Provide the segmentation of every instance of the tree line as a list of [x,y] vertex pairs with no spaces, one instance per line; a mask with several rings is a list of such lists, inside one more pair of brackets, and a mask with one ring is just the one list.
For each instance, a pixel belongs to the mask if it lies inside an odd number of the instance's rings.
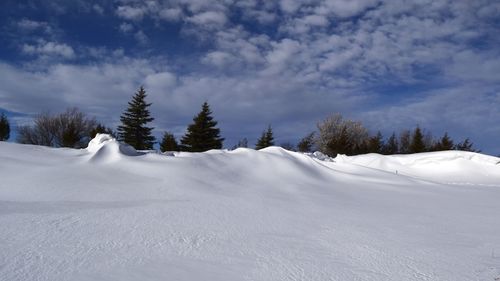
[[[56,115],[44,113],[35,116],[33,125],[19,126],[17,130],[17,139],[18,143],[60,147],[83,148],[98,133],[106,133],[115,136],[118,140],[126,143],[138,150],[151,150],[156,142],[156,138],[151,134],[154,128],[148,126],[154,119],[151,115],[149,109],[151,103],[146,102],[147,95],[145,89],[141,86],[128,102],[128,106],[120,117],[121,123],[118,127],[116,132],[83,113],[76,108],[69,108],[64,112]],[[310,133],[304,137],[295,145],[288,142],[279,145],[286,149],[304,152],[310,152],[317,150],[333,157],[339,154],[353,155],[369,153],[392,154],[403,154],[447,150],[477,151],[468,138],[457,143],[451,139],[447,133],[436,139],[428,132],[418,126],[412,130],[402,130],[398,135],[394,132],[385,140],[380,131],[372,136],[361,122],[345,119],[338,113],[330,116],[317,124],[317,130]],[[161,152],[174,151],[202,152],[212,149],[222,149],[224,139],[220,135],[220,130],[208,103],[204,102],[199,113],[194,116],[192,123],[188,125],[186,133],[178,142],[172,132],[165,132],[159,144]],[[275,145],[273,128],[269,125],[263,132],[255,145],[256,150]],[[10,126],[6,116],[3,113],[0,117],[0,141],[8,140],[10,135]],[[231,148],[248,147],[248,141],[245,137]]]

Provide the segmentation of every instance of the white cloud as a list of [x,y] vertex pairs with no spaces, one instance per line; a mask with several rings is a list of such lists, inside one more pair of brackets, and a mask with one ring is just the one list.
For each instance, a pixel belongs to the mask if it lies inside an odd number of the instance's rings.
[[223,26],[227,21],[226,15],[224,13],[217,11],[207,11],[197,14],[193,15],[193,16],[188,18],[187,21],[201,26]]
[[53,32],[53,30],[51,26],[46,22],[42,21],[37,21],[24,18],[17,22],[17,26],[20,30],[25,32],[42,31],[49,34]]
[[92,7],[93,11],[94,11],[100,15],[103,15],[104,13],[104,8],[101,6],[97,4],[94,4]]
[[294,13],[299,9],[301,5],[301,1],[295,0],[281,0],[280,3],[280,7],[282,10],[283,11],[287,13]]
[[139,21],[143,18],[147,11],[144,7],[121,6],[120,6],[116,9],[116,14],[120,17],[128,20]]
[[181,9],[179,8],[166,8],[159,11],[159,17],[164,20],[169,21],[174,21],[172,22],[178,21],[183,17],[183,13]]
[[141,30],[139,30],[134,34],[134,38],[139,42],[139,44],[145,45],[149,43],[149,39],[147,35]]
[[134,26],[132,24],[128,23],[122,23],[121,25],[120,23],[119,30],[124,33],[128,33],[134,30]]
[[[156,72],[146,76],[144,80],[144,85],[149,92],[154,93],[159,93],[157,94],[169,92],[175,87],[177,83],[177,79],[176,75],[170,72]],[[160,97],[159,95],[154,97]],[[159,99],[155,99],[155,101]]]
[[45,27],[47,24],[46,22],[32,21],[34,20],[25,19],[21,19],[17,24],[19,28],[26,30],[34,30],[36,29]]
[[24,53],[32,55],[47,56],[55,56],[62,57],[66,59],[70,59],[75,57],[75,53],[72,47],[66,44],[62,43],[52,42],[48,42],[40,41],[37,45],[33,45],[25,44],[21,48]]
[[328,25],[329,23],[328,19],[325,16],[321,15],[309,15],[303,18],[304,23],[313,26],[319,26],[323,27]]
[[376,6],[381,0],[330,0],[328,1],[324,1],[323,6],[327,9],[329,13],[332,13],[339,17],[343,18],[356,16],[365,11],[369,8]]
[[219,67],[223,67],[233,59],[232,55],[225,52],[219,51],[215,51],[207,54],[202,60],[203,63],[210,64]]

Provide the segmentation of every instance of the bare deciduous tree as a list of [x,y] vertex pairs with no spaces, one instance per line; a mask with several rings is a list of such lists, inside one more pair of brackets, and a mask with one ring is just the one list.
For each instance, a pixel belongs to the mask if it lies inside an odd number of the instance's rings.
[[362,124],[361,122],[349,120],[344,120],[341,114],[337,113],[327,118],[323,121],[317,124],[319,133],[316,142],[320,151],[330,156],[335,156],[338,154],[346,154],[350,155],[358,153],[365,150],[369,136],[368,131]]
[[89,140],[90,133],[97,125],[95,118],[90,118],[76,108],[69,108],[63,113],[56,115],[52,115],[47,112],[36,115],[33,126],[22,126],[18,128],[17,136],[17,140],[19,143],[40,145],[56,147],[63,147],[80,148],[85,147]]

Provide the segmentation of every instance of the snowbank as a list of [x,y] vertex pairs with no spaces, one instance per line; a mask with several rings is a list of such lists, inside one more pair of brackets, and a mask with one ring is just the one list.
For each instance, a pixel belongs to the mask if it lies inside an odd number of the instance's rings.
[[115,138],[107,134],[97,134],[95,138],[90,141],[86,150],[90,152],[91,156],[89,160],[92,162],[105,162],[116,161],[120,159],[124,156],[136,156],[140,154],[133,148],[129,145],[122,143],[118,142]]
[[85,281],[92,280],[301,280],[321,281],[326,280],[422,281],[427,280],[494,280],[500,276],[500,203],[500,165],[496,164],[500,159],[475,153],[449,152],[386,156],[371,154],[352,157],[342,156],[332,159],[318,153],[307,155],[273,147],[257,151],[250,149],[222,150],[205,153],[174,153],[175,157],[154,153],[140,153],[106,135],[98,135],[85,150],[48,148],[0,142],[0,226],[0,280],[38,280],[42,281],[67,280]]

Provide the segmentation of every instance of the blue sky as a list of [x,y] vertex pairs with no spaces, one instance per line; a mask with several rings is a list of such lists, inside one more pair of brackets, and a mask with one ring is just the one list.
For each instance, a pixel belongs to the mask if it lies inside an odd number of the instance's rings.
[[140,85],[144,85],[153,104],[155,134],[159,137],[166,129],[180,137],[204,101],[209,101],[226,140],[225,146],[230,147],[245,136],[252,145],[268,124],[272,124],[277,142],[295,142],[315,128],[317,122],[336,112],[364,123],[374,134],[379,129],[387,136],[418,124],[438,137],[446,131],[457,141],[469,136],[477,147],[490,154],[500,154],[500,2],[487,0],[467,1],[427,0],[417,1],[344,0],[218,1],[183,0],[161,1],[110,0],[106,1],[60,0],[26,1],[3,0],[0,5],[0,110],[8,112],[15,124],[28,124],[33,115],[43,111],[58,112],[74,105],[111,127],[118,125],[120,115],[130,98]]

